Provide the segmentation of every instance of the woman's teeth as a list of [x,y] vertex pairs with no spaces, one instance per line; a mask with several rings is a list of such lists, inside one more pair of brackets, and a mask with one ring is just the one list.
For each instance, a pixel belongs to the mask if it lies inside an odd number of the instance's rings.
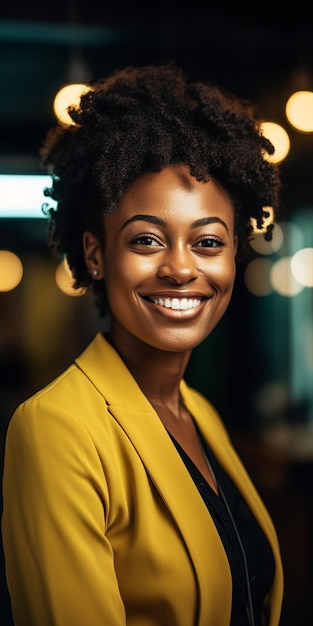
[[185,310],[192,309],[200,305],[201,300],[197,298],[181,298],[183,299],[175,298],[171,298],[165,297],[167,298],[154,298],[153,301],[156,304],[160,306],[174,310]]

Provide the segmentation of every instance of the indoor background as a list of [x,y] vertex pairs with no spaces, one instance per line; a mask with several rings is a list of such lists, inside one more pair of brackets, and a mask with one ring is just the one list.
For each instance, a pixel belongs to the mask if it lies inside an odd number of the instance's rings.
[[[280,124],[290,140],[289,152],[281,163],[283,216],[277,225],[273,244],[262,247],[258,238],[251,250],[251,260],[238,271],[233,299],[225,317],[206,342],[194,353],[187,372],[188,381],[202,391],[218,408],[275,521],[281,543],[286,579],[285,601],[281,626],[308,626],[312,624],[313,604],[313,282],[313,127],[307,132],[294,128],[287,119],[285,105],[292,93],[299,90],[313,91],[313,29],[309,8],[305,2],[282,4],[267,1],[245,7],[232,3],[156,1],[140,7],[134,2],[83,0],[57,0],[47,3],[2,0],[0,7],[0,423],[2,468],[5,434],[9,420],[16,405],[63,370],[101,327],[89,295],[75,297],[61,290],[56,281],[59,262],[48,253],[46,245],[46,222],[38,205],[38,217],[12,216],[3,201],[6,177],[20,176],[11,187],[10,200],[18,193],[19,210],[26,215],[29,194],[26,176],[42,176],[38,151],[48,128],[56,123],[53,105],[55,95],[65,84],[99,79],[124,66],[177,61],[192,78],[213,81],[256,104],[264,120]],[[19,282],[11,289],[1,287],[1,280],[7,276],[3,251],[13,253],[22,266]],[[2,626],[12,626],[2,555],[1,572],[0,622]],[[300,261],[306,278],[297,273]]]

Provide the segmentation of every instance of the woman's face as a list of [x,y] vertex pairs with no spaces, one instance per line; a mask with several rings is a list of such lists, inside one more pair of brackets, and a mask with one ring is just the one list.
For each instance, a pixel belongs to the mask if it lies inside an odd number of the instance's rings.
[[[104,279],[111,317],[111,337],[116,346],[147,344],[162,351],[181,352],[189,351],[204,340],[223,316],[231,297],[235,276],[236,240],[234,236],[234,211],[232,203],[225,191],[213,179],[206,183],[201,183],[191,176],[187,168],[182,166],[169,166],[159,172],[145,174],[133,184],[124,196],[113,214],[103,218],[105,245],[101,248],[99,241],[94,250],[97,259],[98,277]],[[92,247],[92,235],[85,235],[86,262]]]

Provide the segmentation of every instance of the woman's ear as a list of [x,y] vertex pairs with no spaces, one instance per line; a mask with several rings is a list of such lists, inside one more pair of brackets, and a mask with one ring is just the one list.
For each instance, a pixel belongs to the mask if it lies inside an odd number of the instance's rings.
[[90,231],[86,231],[83,236],[83,244],[84,256],[85,262],[90,274],[94,280],[102,280],[104,277],[104,268],[102,248],[101,246],[100,239]]

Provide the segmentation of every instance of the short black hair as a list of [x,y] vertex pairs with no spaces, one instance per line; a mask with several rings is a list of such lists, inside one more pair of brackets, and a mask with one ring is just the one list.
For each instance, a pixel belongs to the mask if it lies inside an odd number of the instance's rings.
[[[235,214],[235,233],[238,238],[238,258],[243,257],[252,231],[250,218],[255,218],[258,228],[262,227],[265,207],[272,206],[275,216],[279,210],[281,181],[278,167],[266,157],[274,152],[273,144],[261,133],[261,120],[250,102],[236,96],[211,82],[189,80],[183,71],[173,63],[127,68],[115,72],[107,78],[95,82],[81,98],[79,106],[68,109],[73,123],[67,126],[60,124],[49,130],[41,150],[42,165],[52,176],[52,186],[44,192],[56,202],[55,208],[45,207],[50,220],[49,244],[58,254],[66,256],[74,278],[76,288],[94,288],[100,316],[106,313],[106,298],[102,284],[92,279],[85,264],[82,243],[84,231],[89,230],[101,237],[103,216],[111,213],[132,183],[145,172],[158,171],[169,165],[182,164],[188,166],[191,175],[204,183],[212,176],[224,187],[233,203]],[[271,237],[272,223],[264,237]]]

